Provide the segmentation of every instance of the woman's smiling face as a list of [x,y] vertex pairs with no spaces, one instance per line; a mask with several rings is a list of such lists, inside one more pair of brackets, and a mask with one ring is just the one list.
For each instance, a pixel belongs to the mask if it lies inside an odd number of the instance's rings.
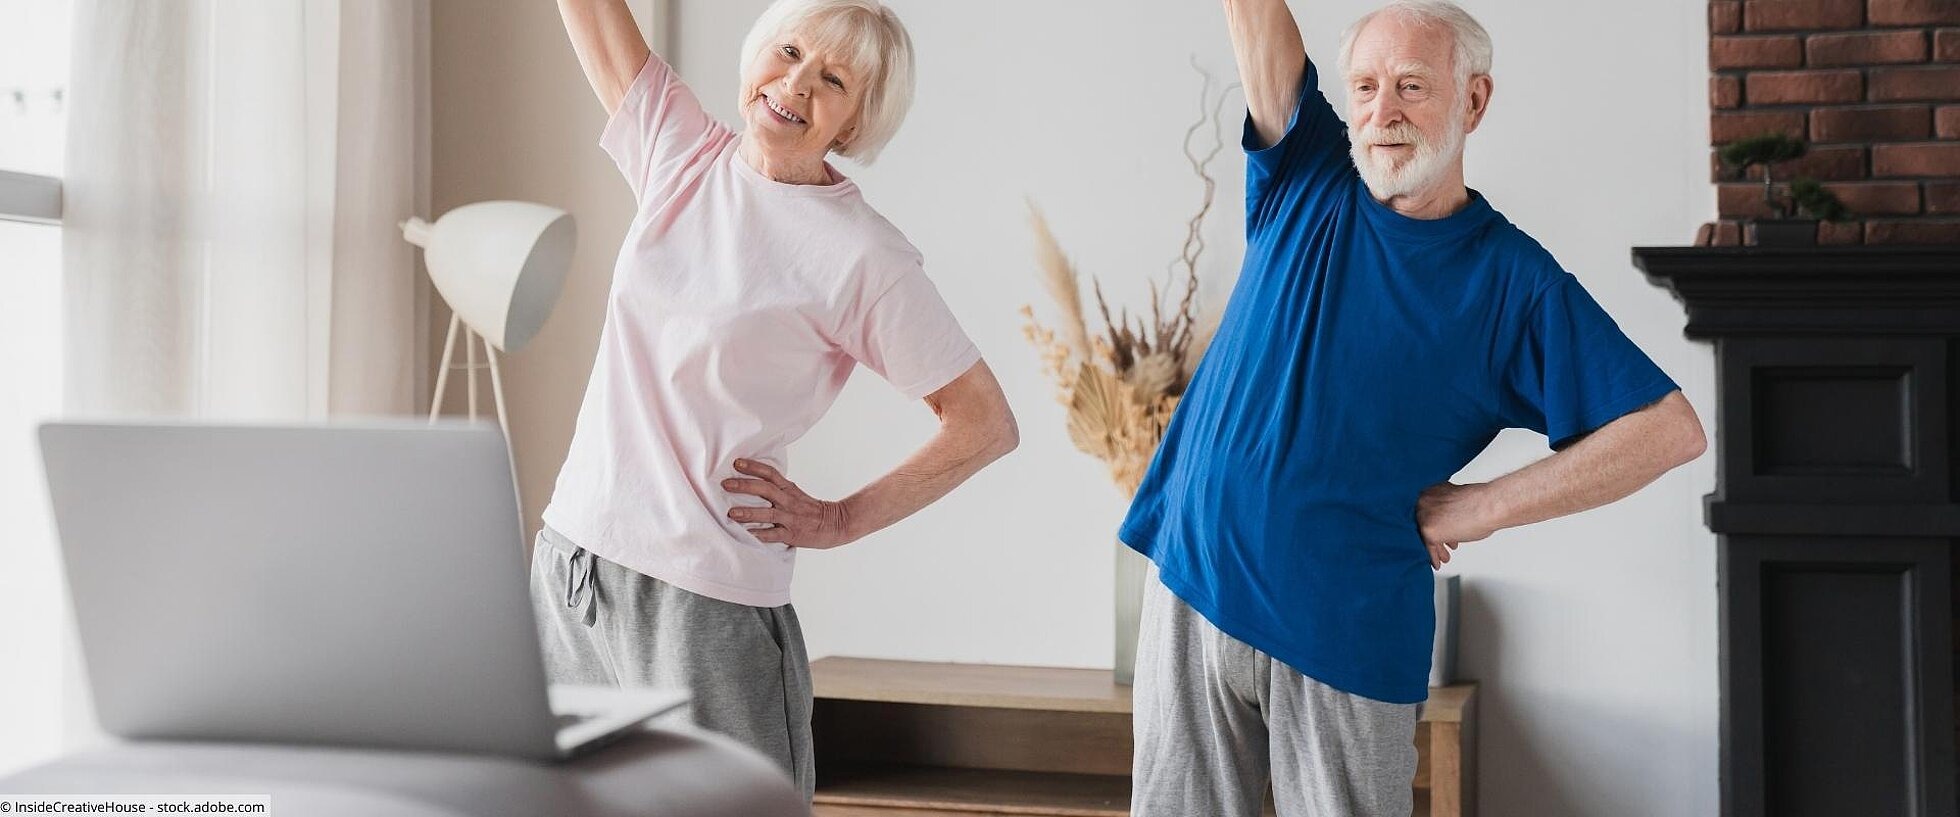
[[862,77],[837,49],[827,47],[793,29],[772,37],[743,70],[743,114],[750,136],[769,159],[785,163],[821,160],[827,153],[848,143],[855,130],[861,101]]

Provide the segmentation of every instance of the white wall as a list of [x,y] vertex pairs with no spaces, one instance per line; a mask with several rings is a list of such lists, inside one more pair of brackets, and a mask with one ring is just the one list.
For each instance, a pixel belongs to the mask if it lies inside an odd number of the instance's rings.
[[[1125,506],[1097,463],[1072,449],[1015,309],[1044,300],[1034,281],[1022,199],[1039,200],[1071,254],[1129,304],[1174,255],[1199,190],[1178,149],[1197,102],[1192,58],[1224,77],[1234,70],[1218,4],[1209,0],[999,0],[987,3],[893,0],[920,48],[920,92],[913,115],[876,168],[843,167],[926,254],[930,272],[1001,378],[1021,420],[1023,447],[939,504],[889,530],[836,552],[804,554],[795,595],[813,654],[1108,667],[1113,532]],[[1487,814],[1700,815],[1718,810],[1714,538],[1700,525],[1700,498],[1714,483],[1708,457],[1615,506],[1467,545],[1452,567],[1467,577],[1462,674],[1483,681],[1482,806]],[[1703,5],[1470,0],[1497,43],[1494,111],[1470,144],[1470,182],[1567,264],[1707,416],[1713,411],[1709,351],[1681,339],[1682,310],[1630,267],[1628,247],[1686,243],[1713,211],[1707,169]],[[530,198],[570,208],[580,217],[580,248],[565,301],[536,343],[507,366],[528,507],[535,517],[561,458],[594,348],[606,280],[631,203],[594,141],[601,119],[548,4],[511,4],[492,16],[466,0],[436,2],[436,210],[492,195]],[[818,496],[841,496],[897,462],[932,431],[932,417],[867,373],[855,379],[828,419],[793,449],[793,477]],[[738,43],[765,0],[678,0],[678,67],[716,113],[732,117]],[[1222,183],[1204,272],[1220,300],[1239,259],[1241,163],[1229,149],[1214,167]],[[1310,51],[1330,64],[1340,28],[1371,5],[1367,0],[1298,3]],[[1486,479],[1546,454],[1541,437],[1507,434],[1462,477]]]
[[0,299],[0,343],[9,348],[4,385],[0,385],[0,517],[9,520],[8,568],[0,571],[0,655],[6,656],[0,667],[0,775],[55,756],[63,746],[63,629],[69,619],[35,434],[39,422],[59,414],[62,380],[57,354],[61,336],[60,234],[58,228],[0,221],[0,251],[5,251],[10,278]]
[[[69,619],[35,434],[38,423],[59,413],[63,385],[58,355],[61,338],[61,230],[55,226],[0,221],[0,269],[5,269],[0,295],[0,355],[5,362],[0,375],[0,518],[8,520],[7,567],[0,571],[0,676],[0,775],[55,756],[63,748],[65,656],[62,631]],[[65,106],[53,102],[52,91],[68,88],[71,11],[67,2],[0,0],[0,94],[19,88],[28,93],[27,105],[17,109],[9,96],[0,112],[0,168],[59,177],[64,157]]]

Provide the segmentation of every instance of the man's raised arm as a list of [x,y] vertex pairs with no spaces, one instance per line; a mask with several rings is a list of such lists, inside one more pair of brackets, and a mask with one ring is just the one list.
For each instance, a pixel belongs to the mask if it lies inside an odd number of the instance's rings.
[[1304,76],[1305,49],[1298,25],[1284,0],[1222,0],[1224,7],[1251,119],[1262,148],[1271,146],[1283,137],[1297,106]]

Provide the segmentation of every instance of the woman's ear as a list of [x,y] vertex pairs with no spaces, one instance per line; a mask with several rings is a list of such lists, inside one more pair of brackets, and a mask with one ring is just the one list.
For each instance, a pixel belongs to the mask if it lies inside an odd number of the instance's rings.
[[835,152],[844,150],[854,141],[863,123],[862,121],[863,113],[862,100],[858,100],[849,122],[833,140],[830,149]]

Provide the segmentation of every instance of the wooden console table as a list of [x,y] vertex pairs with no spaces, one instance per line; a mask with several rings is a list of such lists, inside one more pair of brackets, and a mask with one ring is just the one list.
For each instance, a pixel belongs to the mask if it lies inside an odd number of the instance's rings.
[[[832,657],[813,662],[815,701],[813,721],[818,777],[814,812],[817,817],[973,817],[977,815],[1078,815],[1084,817],[1120,817],[1129,813],[1131,745],[1131,688],[1114,684],[1110,671],[911,662]],[[1417,728],[1419,764],[1416,782],[1416,817],[1472,817],[1475,813],[1475,683],[1432,689]]]

